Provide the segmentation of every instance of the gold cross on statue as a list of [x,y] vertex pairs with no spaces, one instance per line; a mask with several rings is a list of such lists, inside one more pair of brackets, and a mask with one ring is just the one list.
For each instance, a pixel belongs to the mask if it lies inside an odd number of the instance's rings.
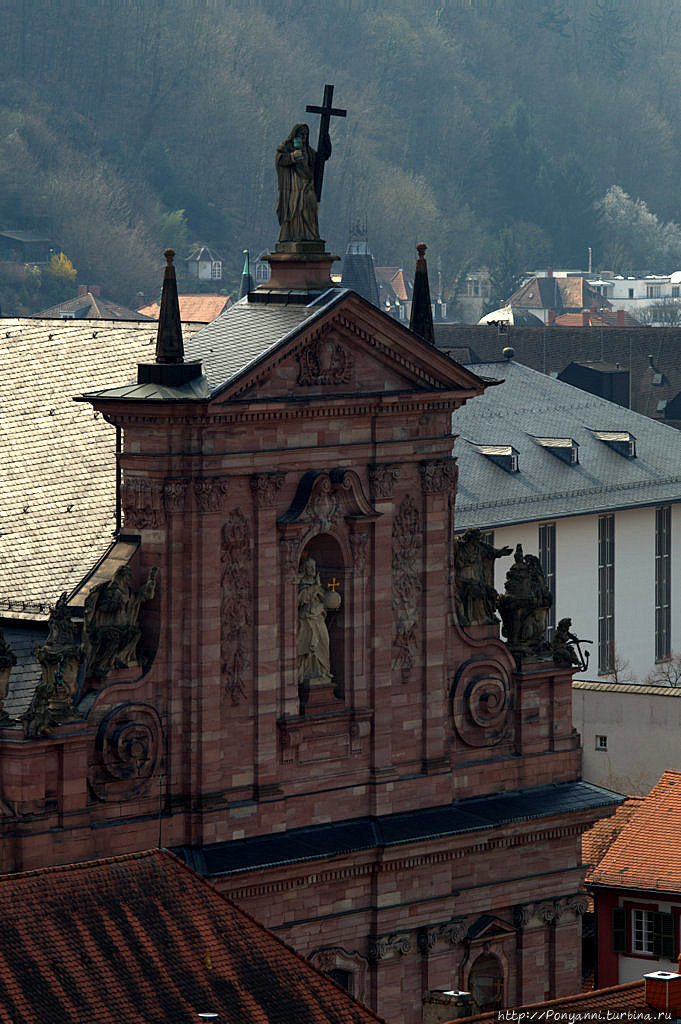
[[335,593],[336,589],[340,586],[339,580],[338,582],[335,577],[327,584],[328,589]]

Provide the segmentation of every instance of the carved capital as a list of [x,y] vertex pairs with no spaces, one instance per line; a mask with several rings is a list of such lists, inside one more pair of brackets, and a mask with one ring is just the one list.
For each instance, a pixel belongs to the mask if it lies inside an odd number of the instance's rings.
[[394,955],[403,955],[407,953],[411,950],[411,940],[408,933],[401,933],[395,932],[382,935],[370,935],[368,939],[367,955],[370,960],[377,962]]
[[438,924],[421,929],[417,936],[417,943],[420,951],[425,955],[429,952],[441,941],[453,946],[462,941],[467,931],[467,926],[464,918],[455,918],[448,922]]
[[163,522],[162,499],[162,485],[158,481],[143,477],[125,475],[121,491],[121,498],[126,528],[135,530],[159,528]]
[[423,461],[419,465],[423,493],[429,494],[454,492],[457,486],[458,476],[458,467],[454,458],[447,458],[435,460]]
[[401,469],[399,464],[374,464],[368,466],[368,470],[372,499],[388,499],[392,497],[395,484],[400,476]]
[[259,508],[272,507],[276,506],[277,496],[285,480],[285,473],[274,472],[268,473],[253,474],[250,479],[250,485],[253,496],[255,506]]
[[223,500],[229,489],[229,482],[227,478],[215,477],[207,477],[194,480],[193,489],[199,510],[203,513],[217,512],[222,508]]
[[185,501],[189,480],[180,478],[181,479],[169,479],[164,482],[163,489],[163,502],[165,510],[169,514],[183,511],[185,506]]

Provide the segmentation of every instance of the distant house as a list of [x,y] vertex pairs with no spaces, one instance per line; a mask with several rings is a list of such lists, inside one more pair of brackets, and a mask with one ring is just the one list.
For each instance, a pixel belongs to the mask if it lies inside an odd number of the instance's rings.
[[[232,304],[230,296],[207,294],[186,294],[178,296],[181,321],[189,323],[209,323],[214,320]],[[138,314],[157,320],[159,315],[160,308],[159,303],[152,303],[139,309]]]
[[48,237],[42,234],[28,231],[7,230],[0,232],[0,260],[27,263],[40,263],[49,262],[50,252],[54,247],[54,242]]
[[667,769],[652,790],[633,811],[603,855],[587,873],[587,885],[593,896],[598,940],[596,982],[600,987],[635,981],[644,973],[659,971],[674,972],[681,943],[681,776],[681,771]]
[[397,319],[408,324],[410,318],[413,283],[407,276],[401,267],[376,267],[375,272],[379,294],[379,307],[385,312]]
[[586,310],[612,309],[607,298],[582,275],[559,275],[549,271],[546,276],[534,276],[521,285],[507,300],[506,305],[531,312],[543,323],[548,323],[564,313],[581,313]]
[[[628,672],[642,678],[681,648],[681,492],[681,463],[677,433],[668,427],[507,359],[506,361],[474,364],[476,374],[503,382],[453,414],[459,470],[456,530],[474,527],[493,534],[496,547],[521,543],[525,552],[539,556],[556,601],[550,615],[550,631],[562,617],[573,617],[573,632],[594,641],[589,673],[626,682]],[[508,562],[497,560],[496,589],[502,590]]]
[[120,304],[102,298],[100,287],[93,285],[79,285],[77,296],[33,315],[34,319],[93,319],[134,321],[151,319],[151,317],[139,311],[132,310]]
[[199,246],[184,260],[187,278],[205,281],[221,281],[223,274],[223,262],[220,256],[213,250],[206,246]]

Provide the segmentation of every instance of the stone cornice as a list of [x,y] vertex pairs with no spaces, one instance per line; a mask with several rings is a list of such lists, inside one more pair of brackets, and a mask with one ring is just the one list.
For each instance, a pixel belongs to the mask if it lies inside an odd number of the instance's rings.
[[[454,849],[450,848],[411,856],[404,856],[388,861],[371,860],[358,864],[349,864],[334,868],[316,868],[287,877],[258,883],[245,884],[246,871],[233,876],[235,887],[222,890],[234,901],[293,890],[312,884],[333,883],[370,875],[414,870],[482,854],[499,849],[525,847],[556,839],[581,835],[583,829],[581,824],[569,825],[498,838],[482,839],[478,842]],[[281,866],[270,870],[282,871]]]

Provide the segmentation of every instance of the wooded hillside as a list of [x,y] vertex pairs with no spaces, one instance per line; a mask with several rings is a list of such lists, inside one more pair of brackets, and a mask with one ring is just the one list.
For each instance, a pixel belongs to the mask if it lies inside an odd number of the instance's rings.
[[[681,267],[681,243],[674,242],[681,211],[678,171],[681,160],[681,5],[663,0],[258,0],[15,0],[0,7],[3,72],[0,88],[0,227],[48,230],[77,268],[79,280],[100,283],[108,296],[133,305],[139,292],[152,299],[158,292],[162,249],[170,243],[183,254],[192,241],[213,245],[223,253],[236,280],[243,247],[257,253],[276,241],[274,151],[296,121],[308,117],[316,140],[317,116],[304,114],[306,103],[320,104],[324,82],[335,83],[335,103],[348,109],[348,118],[331,124],[334,152],[326,172],[320,224],[330,250],[343,254],[352,218],[367,217],[370,244],[379,263],[412,265],[415,241],[426,240],[432,261],[440,257],[446,293],[463,267],[493,261],[501,229],[509,228],[517,257],[525,267],[543,264],[582,266],[592,245],[595,265],[662,271]],[[628,234],[620,203],[639,199],[648,229]],[[614,212],[602,200],[613,185],[620,205]]]

